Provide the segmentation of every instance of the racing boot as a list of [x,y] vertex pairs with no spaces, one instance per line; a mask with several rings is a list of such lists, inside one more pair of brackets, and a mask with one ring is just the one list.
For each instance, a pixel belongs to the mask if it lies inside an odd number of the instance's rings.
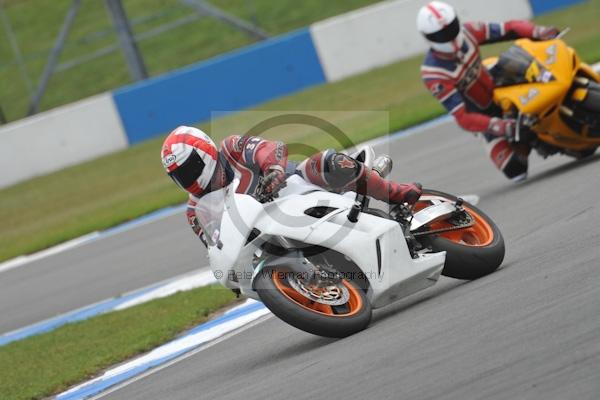
[[382,201],[392,204],[408,203],[413,204],[417,202],[422,193],[422,188],[420,184],[416,183],[402,184],[391,181],[381,177],[378,171],[374,169],[364,168],[356,182],[356,189],[358,193],[365,194]]
[[306,180],[317,185],[338,191],[356,190],[360,194],[371,196],[378,200],[396,204],[406,202],[412,204],[416,202],[422,193],[421,186],[415,183],[411,184],[399,184],[384,178],[380,175],[387,175],[391,169],[392,163],[390,158],[386,156],[380,157],[375,160],[373,169],[367,168],[364,164],[345,154],[339,153],[332,149],[328,149],[312,156],[298,165],[297,171]]

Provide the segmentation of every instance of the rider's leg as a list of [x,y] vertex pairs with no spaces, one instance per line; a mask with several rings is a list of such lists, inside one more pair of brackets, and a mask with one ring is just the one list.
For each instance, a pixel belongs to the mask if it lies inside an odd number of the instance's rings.
[[486,145],[486,150],[490,158],[496,167],[508,178],[514,181],[520,181],[526,179],[528,167],[528,157],[531,150],[529,146],[521,143],[511,143],[506,139],[487,134],[483,135]]
[[366,167],[361,163],[346,154],[338,153],[332,149],[328,149],[312,156],[301,163],[298,167],[298,171],[302,177],[312,183],[328,189],[341,190],[339,191],[355,190],[359,193],[369,195],[376,199],[392,203],[413,202],[417,200],[420,194],[420,188],[413,184],[401,184],[382,178],[376,171]]

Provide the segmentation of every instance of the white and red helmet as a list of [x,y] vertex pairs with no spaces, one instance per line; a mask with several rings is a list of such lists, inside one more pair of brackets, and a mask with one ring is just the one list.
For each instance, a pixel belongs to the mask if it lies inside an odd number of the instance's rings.
[[178,186],[192,194],[199,195],[207,189],[213,176],[217,165],[218,155],[218,149],[210,137],[199,129],[186,126],[180,126],[171,132],[164,141],[161,153],[162,163],[169,176],[173,179]]
[[420,9],[417,16],[417,28],[424,36],[433,50],[444,53],[459,53],[462,45],[464,41],[464,37],[458,17],[453,7],[441,1],[432,1]]

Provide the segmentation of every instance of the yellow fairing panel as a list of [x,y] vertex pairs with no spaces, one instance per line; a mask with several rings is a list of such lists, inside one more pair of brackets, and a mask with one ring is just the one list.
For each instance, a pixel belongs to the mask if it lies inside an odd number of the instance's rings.
[[[566,125],[560,114],[560,106],[572,85],[574,77],[580,70],[593,80],[600,81],[600,76],[592,71],[590,67],[580,61],[574,51],[559,39],[549,41],[535,42],[528,39],[519,39],[515,44],[521,47],[534,57],[545,69],[551,72],[554,80],[546,82],[536,82],[540,80],[548,80],[543,77],[543,69],[534,63],[530,67],[525,74],[526,78],[532,82],[516,85],[496,88],[494,92],[494,101],[505,111],[510,111],[514,105],[523,113],[539,116],[540,122],[532,128],[537,132],[540,139],[555,146],[575,150],[581,150],[600,145],[600,138],[588,137],[587,126],[580,132],[576,132]],[[574,91],[574,95],[581,98],[584,94]]]
[[[528,39],[516,40],[516,44],[528,51],[547,69],[551,72],[555,80],[550,82],[535,82],[541,75],[540,68],[534,63],[527,72],[527,76],[533,83],[522,84],[494,89],[494,101],[507,111],[506,107],[515,105],[524,113],[538,114],[542,113],[555,104],[562,103],[562,99],[570,87],[576,67],[573,66],[574,59],[572,50],[561,40],[556,40],[540,42],[534,42]],[[575,59],[577,65],[579,60]]]

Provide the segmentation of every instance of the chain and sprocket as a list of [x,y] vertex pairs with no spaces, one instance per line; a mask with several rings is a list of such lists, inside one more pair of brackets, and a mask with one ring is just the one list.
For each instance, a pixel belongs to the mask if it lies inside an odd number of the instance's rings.
[[449,227],[412,232],[413,237],[419,237],[455,231],[471,227],[476,223],[473,218],[467,211],[463,210],[458,212],[447,220],[449,222],[454,226]]

